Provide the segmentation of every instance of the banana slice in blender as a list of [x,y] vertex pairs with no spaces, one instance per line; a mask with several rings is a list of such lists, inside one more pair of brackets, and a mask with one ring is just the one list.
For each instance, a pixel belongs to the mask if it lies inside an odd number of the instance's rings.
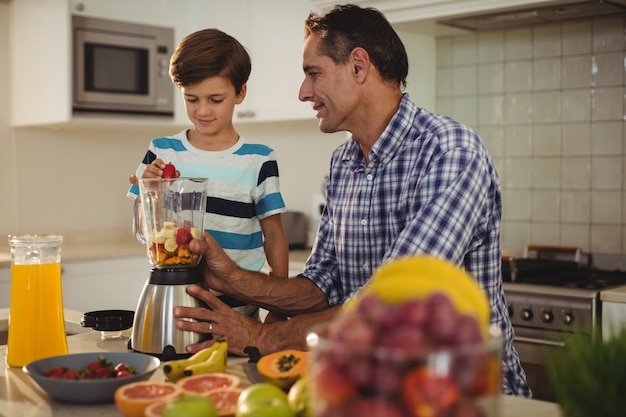
[[169,238],[165,240],[164,244],[164,248],[169,252],[174,252],[178,248],[178,244],[176,242],[174,238]]

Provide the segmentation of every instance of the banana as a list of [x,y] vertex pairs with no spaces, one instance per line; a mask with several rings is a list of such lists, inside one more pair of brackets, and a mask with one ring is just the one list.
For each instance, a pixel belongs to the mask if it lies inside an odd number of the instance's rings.
[[211,353],[210,357],[206,361],[189,365],[184,369],[183,374],[185,377],[194,375],[198,375],[208,373],[224,372],[227,367],[227,363],[228,345],[226,341],[217,341],[214,345],[219,345],[217,349]]
[[209,359],[212,353],[220,348],[220,341],[218,341],[211,346],[203,349],[197,352],[188,358],[166,361],[163,367],[163,371],[167,379],[174,382],[183,377],[185,368],[191,365],[204,362]]

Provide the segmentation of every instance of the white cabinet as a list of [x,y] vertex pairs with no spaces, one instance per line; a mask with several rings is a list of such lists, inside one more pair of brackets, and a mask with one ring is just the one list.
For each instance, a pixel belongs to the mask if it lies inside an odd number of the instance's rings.
[[[529,5],[541,5],[545,3],[554,3],[554,0],[354,0],[350,2],[363,7],[373,7],[384,13],[390,22],[395,23],[425,20],[481,12],[485,12]],[[309,0],[316,12],[325,11],[333,6],[338,2],[331,0]]]
[[626,329],[626,303],[604,301],[602,304],[602,336],[605,341],[615,337],[622,329]]
[[[83,312],[106,309],[114,309],[135,310],[137,302],[144,284],[149,275],[150,268],[146,256],[136,256],[105,259],[80,261],[62,261],[62,280],[64,308]],[[10,265],[0,268],[0,309],[9,308],[11,287],[10,274]]]
[[176,11],[176,3],[170,0],[70,0],[70,12],[71,14],[104,19],[108,19],[136,23],[141,23],[162,26],[173,26],[172,19]]
[[[132,22],[174,27],[178,24],[179,9],[176,0],[21,0],[11,2],[9,6],[9,45],[10,57],[6,61],[10,68],[10,93],[11,125],[16,126],[57,125],[74,121],[89,122],[89,118],[84,117],[77,119],[72,115],[72,89],[71,18],[73,14]],[[142,120],[152,125],[163,122],[145,118],[127,118],[126,122],[136,123]],[[111,124],[122,119],[111,117],[101,117],[103,121]]]
[[299,88],[304,77],[302,69],[302,50],[304,39],[304,22],[310,11],[310,4],[305,0],[229,0],[228,2],[200,0],[189,0],[188,32],[209,27],[215,27],[233,36],[243,44],[251,55],[252,69],[246,99],[235,110],[235,121],[239,123],[307,119],[314,119],[315,115],[309,103],[300,102],[298,98]]
[[83,312],[107,309],[114,309],[135,310],[143,286],[149,275],[150,268],[146,256],[138,256],[86,261],[70,261],[62,263],[62,279],[64,308]]

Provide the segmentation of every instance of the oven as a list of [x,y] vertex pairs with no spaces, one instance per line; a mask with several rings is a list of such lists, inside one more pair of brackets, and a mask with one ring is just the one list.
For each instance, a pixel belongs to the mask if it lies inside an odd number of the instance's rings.
[[525,250],[524,258],[503,258],[502,266],[503,276],[503,286],[515,334],[514,345],[517,350],[535,399],[555,402],[554,394],[548,378],[546,362],[548,356],[563,352],[575,331],[591,338],[601,331],[601,309],[600,292],[606,288],[626,284],[626,272],[617,270],[604,270],[591,266],[591,256],[582,256],[582,251],[577,248],[551,247],[532,245]]

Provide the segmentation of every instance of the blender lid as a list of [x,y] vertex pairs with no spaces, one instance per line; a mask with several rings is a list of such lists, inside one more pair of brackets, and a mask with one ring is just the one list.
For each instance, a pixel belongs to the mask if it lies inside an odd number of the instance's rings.
[[134,318],[134,311],[124,310],[100,310],[84,313],[81,322],[81,327],[89,327],[95,330],[104,331],[120,331],[128,329],[132,327]]

